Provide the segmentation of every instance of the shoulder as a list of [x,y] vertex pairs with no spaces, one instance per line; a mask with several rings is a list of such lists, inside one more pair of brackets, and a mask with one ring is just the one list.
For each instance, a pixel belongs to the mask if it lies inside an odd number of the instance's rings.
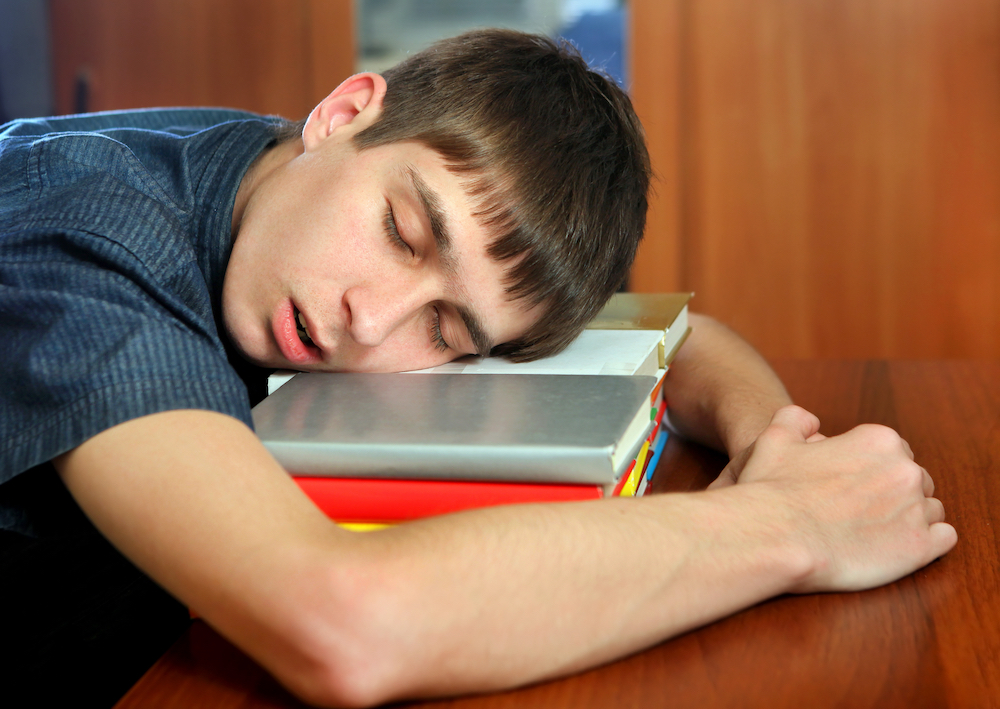
[[[0,210],[23,227],[25,218],[78,212],[85,223],[106,223],[110,213],[146,214],[159,224],[189,219],[203,197],[199,190],[217,185],[215,176],[245,162],[247,166],[273,138],[274,128],[281,121],[241,111],[221,109],[159,109],[26,120],[8,124],[0,129]],[[153,225],[143,222],[142,231],[149,231]],[[221,182],[239,182],[236,175]]]
[[[225,109],[171,108],[101,113],[19,120],[0,126],[0,158],[6,175],[15,176],[20,182],[37,175],[40,188],[78,180],[82,172],[125,173],[117,175],[127,181],[142,173],[174,168],[182,161],[189,170],[192,164],[206,164],[225,143],[244,142],[253,144],[258,151],[271,139],[281,119],[259,116],[248,112]],[[248,141],[239,141],[234,135],[247,135]]]
[[103,132],[125,129],[147,130],[184,135],[225,123],[246,120],[262,120],[261,116],[249,112],[230,109],[212,108],[158,108],[126,111],[116,111],[64,116],[19,119],[0,126],[0,140],[21,137],[35,138],[64,133],[80,133]]

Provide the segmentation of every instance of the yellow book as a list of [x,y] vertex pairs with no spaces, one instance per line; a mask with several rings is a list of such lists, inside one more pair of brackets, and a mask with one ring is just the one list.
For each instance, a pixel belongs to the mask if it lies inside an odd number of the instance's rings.
[[379,522],[336,522],[337,525],[346,530],[356,532],[364,532],[380,530],[391,526],[391,523]]
[[588,329],[605,330],[652,330],[662,332],[662,337],[659,349],[659,368],[664,368],[670,363],[690,331],[688,323],[688,301],[693,297],[693,293],[616,293],[594,320],[588,325]]

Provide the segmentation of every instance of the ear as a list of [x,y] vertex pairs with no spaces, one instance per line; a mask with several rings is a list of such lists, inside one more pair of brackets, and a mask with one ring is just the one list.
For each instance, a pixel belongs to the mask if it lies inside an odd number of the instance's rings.
[[312,150],[330,136],[348,126],[356,132],[373,123],[379,117],[386,89],[386,82],[380,75],[372,73],[361,73],[353,76],[344,81],[311,112],[303,131],[303,140],[307,151]]

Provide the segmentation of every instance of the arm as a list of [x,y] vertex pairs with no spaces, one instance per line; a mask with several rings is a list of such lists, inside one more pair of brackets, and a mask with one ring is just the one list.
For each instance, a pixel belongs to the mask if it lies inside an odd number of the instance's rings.
[[[951,548],[955,531],[940,522],[940,503],[925,496],[919,470],[892,435],[867,432],[804,445],[815,428],[813,416],[789,407],[761,437],[738,485],[704,493],[551,505],[510,506],[441,517],[364,535],[340,531],[313,507],[245,426],[219,414],[181,410],[137,419],[105,431],[56,461],[68,488],[101,531],[132,560],[305,699],[323,704],[370,704],[397,698],[492,690],[557,676],[613,659],[786,591],[872,586],[911,571]],[[858,498],[844,479],[888,482]],[[849,463],[831,471],[818,447]],[[812,513],[816,496],[825,503],[823,517]],[[875,494],[893,504],[873,505]]]
[[669,405],[670,423],[683,436],[726,452],[732,457],[747,448],[766,427],[777,409],[792,403],[782,383],[763,358],[744,340],[731,330],[707,316],[690,314],[692,332],[671,365],[671,372],[664,382],[665,392]]

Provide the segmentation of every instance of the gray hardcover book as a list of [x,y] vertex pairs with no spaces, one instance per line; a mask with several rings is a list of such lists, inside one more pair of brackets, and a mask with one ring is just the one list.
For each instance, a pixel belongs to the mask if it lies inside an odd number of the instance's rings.
[[256,433],[279,462],[291,473],[315,476],[490,480],[608,484],[616,481],[635,456],[650,431],[650,396],[658,380],[647,376],[385,374],[313,373],[296,376],[252,410]]

